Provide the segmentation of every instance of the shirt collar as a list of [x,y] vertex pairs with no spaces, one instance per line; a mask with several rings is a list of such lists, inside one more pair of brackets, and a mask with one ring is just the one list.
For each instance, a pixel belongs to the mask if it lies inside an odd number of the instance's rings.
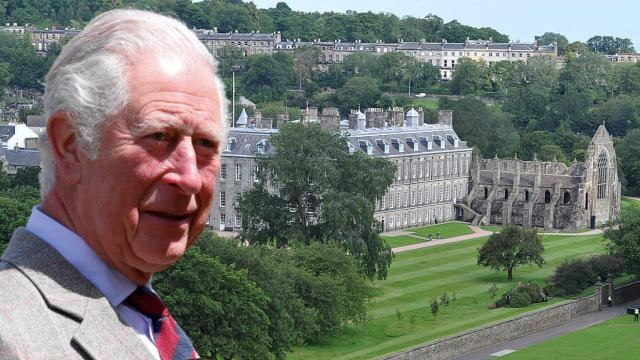
[[118,271],[108,266],[81,237],[43,212],[36,206],[32,210],[26,229],[40,238],[56,249],[66,261],[73,266],[102,292],[113,307],[117,307],[138,287]]

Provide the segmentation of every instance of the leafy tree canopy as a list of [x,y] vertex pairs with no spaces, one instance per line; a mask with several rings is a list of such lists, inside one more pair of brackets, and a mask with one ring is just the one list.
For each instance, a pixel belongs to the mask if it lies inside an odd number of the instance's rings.
[[508,280],[512,280],[513,276],[513,270],[519,265],[534,263],[541,267],[544,262],[542,255],[544,249],[540,237],[537,233],[537,229],[528,229],[513,225],[509,225],[500,232],[492,234],[488,240],[479,250],[478,261],[478,265],[491,268],[497,271],[507,271]]
[[[371,158],[357,151],[350,155],[345,137],[337,133],[322,131],[318,124],[288,124],[270,138],[275,153],[258,159],[261,180],[250,190],[242,194],[238,200],[238,210],[242,217],[242,228],[241,237],[251,243],[281,245],[309,244],[313,242],[336,243],[355,258],[362,273],[369,277],[385,277],[392,255],[388,246],[380,236],[381,226],[373,217],[375,201],[384,196],[394,177],[395,165],[383,159]],[[274,188],[268,187],[267,182],[278,185]],[[372,183],[368,180],[374,177],[378,180]]]

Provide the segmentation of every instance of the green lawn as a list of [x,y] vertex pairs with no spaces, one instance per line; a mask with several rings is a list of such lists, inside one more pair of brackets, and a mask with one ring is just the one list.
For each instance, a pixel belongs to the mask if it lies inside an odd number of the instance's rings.
[[435,240],[436,236],[440,232],[440,239],[444,239],[473,233],[473,231],[464,223],[452,222],[424,227],[408,229],[406,230],[420,236],[427,237],[430,233]]
[[[552,235],[543,237],[546,263],[541,269],[536,266],[524,266],[514,270],[514,281],[506,282],[506,274],[476,266],[477,249],[486,241],[486,237],[396,254],[387,280],[375,282],[377,297],[370,307],[371,320],[365,325],[348,327],[338,336],[322,344],[308,345],[289,355],[288,359],[368,359],[394,352],[475,327],[494,322],[548,305],[540,304],[523,309],[502,309],[488,310],[487,305],[493,302],[488,290],[494,282],[499,289],[498,296],[521,281],[535,280],[541,282],[553,272],[556,266],[565,259],[587,256],[605,251],[601,235],[583,236],[570,236]],[[432,318],[429,305],[431,299],[438,298],[446,291],[450,297],[455,291],[457,300],[446,309],[442,307],[436,319]],[[558,303],[565,299],[552,299],[550,303]]]
[[414,98],[413,100],[412,98],[415,107],[422,107],[426,109],[429,109],[438,110],[438,100],[433,99],[421,98]]
[[418,238],[413,236],[405,235],[399,236],[382,236],[390,247],[393,248],[419,243],[425,242],[425,239]]
[[625,197],[621,197],[621,211],[623,211],[627,209],[635,209],[636,211],[640,211],[640,201],[639,201]]
[[502,226],[492,225],[488,225],[490,226],[481,226],[481,229],[488,231],[497,232],[501,232],[503,228]]
[[588,359],[592,360],[599,359],[636,359],[640,357],[640,342],[637,335],[640,331],[640,322],[633,322],[633,315],[624,315],[590,327],[552,339],[515,352],[503,358],[513,360],[539,359],[550,358],[567,360],[576,359]]

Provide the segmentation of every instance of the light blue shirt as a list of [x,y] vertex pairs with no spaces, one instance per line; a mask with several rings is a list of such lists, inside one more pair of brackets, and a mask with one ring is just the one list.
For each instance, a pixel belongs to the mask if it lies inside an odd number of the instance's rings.
[[36,206],[32,210],[26,229],[46,242],[58,251],[62,256],[66,260],[103,293],[114,309],[133,329],[156,359],[160,359],[153,335],[152,323],[150,319],[123,303],[128,296],[138,287],[118,271],[109,267],[89,246],[81,237],[43,212]]

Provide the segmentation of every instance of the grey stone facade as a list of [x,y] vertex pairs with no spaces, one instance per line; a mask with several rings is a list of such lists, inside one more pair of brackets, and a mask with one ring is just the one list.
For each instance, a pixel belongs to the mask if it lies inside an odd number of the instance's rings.
[[223,148],[220,173],[209,217],[209,226],[217,230],[239,231],[241,227],[241,220],[235,209],[235,200],[238,195],[252,187],[253,183],[257,180],[255,176],[256,170],[256,154],[263,153],[270,153],[272,149],[269,144],[269,137],[278,130],[274,129],[256,128],[245,128],[231,128],[226,147]]
[[[412,109],[406,115],[403,123],[398,126],[391,126],[380,128],[363,128],[349,130],[348,140],[354,150],[362,151],[370,156],[384,158],[396,164],[397,170],[395,180],[384,197],[377,202],[374,217],[383,223],[385,230],[390,230],[422,226],[455,219],[454,205],[459,199],[467,195],[472,150],[465,142],[460,140],[452,127],[450,111],[440,111],[438,124],[423,124],[421,114]],[[396,110],[378,111],[365,111],[366,124],[375,123],[378,118],[392,119]]]
[[[440,124],[423,124],[422,111],[410,110],[405,117],[401,109],[368,109],[363,113],[356,111],[356,118],[360,117],[360,121],[354,124],[354,128],[340,130],[347,133],[350,151],[361,151],[370,156],[384,158],[395,163],[398,168],[396,179],[385,196],[377,202],[374,217],[383,222],[386,230],[407,228],[451,220],[455,217],[454,206],[456,200],[467,195],[472,149],[459,139],[452,127],[450,112],[441,112]],[[234,203],[237,195],[251,187],[255,180],[256,153],[273,151],[269,144],[269,138],[277,129],[255,127],[238,127],[231,129],[228,143],[222,154],[221,172],[209,219],[210,226],[215,229],[239,231],[241,227],[241,219],[237,216]],[[340,118],[337,109],[324,108],[319,118],[316,109],[311,108],[303,112],[303,122],[319,122],[322,128],[335,131],[339,128]],[[366,125],[378,123],[384,127],[371,128]],[[395,126],[385,126],[394,118]]]
[[492,159],[474,159],[471,172],[473,186],[468,196],[457,205],[459,218],[473,223],[505,225],[509,224],[550,229],[569,229],[593,227],[618,218],[620,209],[620,183],[618,179],[616,157],[612,139],[604,125],[600,125],[588,148],[585,162],[581,163],[575,162],[569,166],[559,162],[523,161],[518,159],[506,160],[496,158]]

